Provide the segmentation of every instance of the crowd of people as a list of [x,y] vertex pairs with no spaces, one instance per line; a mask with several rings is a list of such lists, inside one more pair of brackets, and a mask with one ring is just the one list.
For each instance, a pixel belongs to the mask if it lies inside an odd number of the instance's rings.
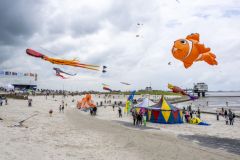
[[227,109],[229,110],[223,108],[222,107],[221,112],[217,111],[217,120],[219,120],[219,115],[221,114],[225,119],[226,125],[233,125],[234,121],[234,120],[236,116],[234,112],[233,113],[231,109]]
[[[140,112],[138,112],[134,109],[131,110],[131,111],[133,119],[133,125],[136,126],[142,126],[142,125],[144,121],[144,113]],[[145,123],[144,124],[145,126]]]
[[185,117],[185,122],[188,123],[190,123],[190,120],[194,117],[198,117],[200,120],[201,116],[201,112],[199,106],[198,109],[196,111],[192,109],[192,107],[191,105],[187,106],[187,110],[184,106],[182,111],[183,115],[184,119]]

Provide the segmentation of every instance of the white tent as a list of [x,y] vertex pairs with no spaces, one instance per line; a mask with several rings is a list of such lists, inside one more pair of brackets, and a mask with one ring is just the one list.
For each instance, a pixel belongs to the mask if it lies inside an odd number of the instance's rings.
[[10,84],[7,84],[4,88],[8,91],[14,90],[14,86]]
[[135,107],[143,108],[148,107],[156,104],[148,98],[144,98],[143,101],[135,105],[134,107]]

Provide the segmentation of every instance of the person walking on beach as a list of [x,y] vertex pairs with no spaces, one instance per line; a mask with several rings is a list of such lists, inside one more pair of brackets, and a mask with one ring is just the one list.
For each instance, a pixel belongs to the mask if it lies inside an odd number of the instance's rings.
[[226,118],[228,114],[227,110],[225,110],[224,113],[224,117]]
[[5,105],[8,105],[8,100],[9,99],[5,98]]
[[115,105],[112,105],[113,110],[114,112]]
[[63,111],[62,110],[62,106],[60,104],[59,108],[59,112]]
[[221,113],[223,117],[224,115],[224,108],[222,106],[222,112]]
[[62,111],[64,114],[64,104],[62,107]]
[[233,112],[232,114],[231,110],[229,110],[229,114],[228,115],[230,123],[230,125],[233,125]]
[[218,122],[219,120],[219,112],[217,111],[216,110],[217,114],[216,112],[217,120]]
[[197,114],[197,116],[200,120],[200,108],[198,106]]
[[92,117],[93,113],[93,108],[90,108],[90,114]]
[[118,108],[119,118],[122,117],[122,111],[120,107]]
[[189,122],[189,112],[187,110],[185,116],[185,120],[188,124]]
[[2,99],[2,98],[0,98],[0,106],[2,106],[2,102],[3,104]]
[[54,110],[50,109],[49,112],[50,117],[52,117],[53,111]]

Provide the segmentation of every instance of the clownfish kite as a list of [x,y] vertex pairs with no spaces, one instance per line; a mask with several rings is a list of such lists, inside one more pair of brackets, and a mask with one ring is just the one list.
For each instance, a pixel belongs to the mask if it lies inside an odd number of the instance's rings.
[[189,68],[193,63],[194,62],[200,61],[204,61],[208,63],[210,65],[216,65],[219,63],[216,61],[216,57],[215,54],[212,53],[210,48],[206,48],[204,44],[200,44],[199,41],[199,35],[198,33],[194,33],[194,34],[189,35],[185,38],[187,39],[180,39],[175,41],[173,46],[172,49],[172,53],[175,58],[183,62],[185,68]]

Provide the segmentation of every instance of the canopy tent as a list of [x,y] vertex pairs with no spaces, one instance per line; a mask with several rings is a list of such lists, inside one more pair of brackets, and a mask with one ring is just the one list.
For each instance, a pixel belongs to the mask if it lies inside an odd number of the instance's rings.
[[143,112],[147,109],[149,108],[147,107],[154,105],[155,103],[148,98],[144,98],[143,101],[135,105],[134,108],[136,108],[136,111],[139,113],[141,109],[141,112]]
[[8,85],[5,85],[2,87],[8,91],[14,90],[14,86],[11,84],[6,84]]
[[[162,96],[162,97],[158,103],[154,105],[148,107],[142,107],[143,108],[144,108],[144,113],[146,114],[148,122],[149,121],[155,123],[173,124],[176,123],[183,123],[182,116],[182,111],[179,109],[175,107],[171,104],[165,100],[164,96]],[[141,110],[141,107],[137,107],[136,106],[137,110]]]
[[143,101],[135,105],[134,107],[145,108],[146,108],[155,104],[155,103],[148,98],[144,98]]

